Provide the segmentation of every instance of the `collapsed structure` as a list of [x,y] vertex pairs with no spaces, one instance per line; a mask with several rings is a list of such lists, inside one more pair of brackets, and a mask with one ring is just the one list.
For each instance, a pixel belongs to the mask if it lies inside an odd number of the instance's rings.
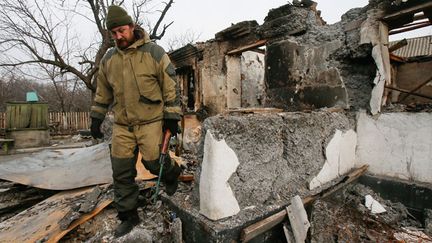
[[[432,3],[421,1],[370,1],[366,7],[353,9],[344,14],[341,21],[327,26],[316,9],[316,3],[308,1],[285,5],[270,11],[263,24],[259,25],[254,21],[245,21],[234,25],[216,34],[213,40],[184,47],[174,51],[170,55],[177,68],[185,106],[201,115],[203,109],[212,117],[206,119],[200,130],[185,134],[186,148],[199,152],[202,163],[195,177],[194,196],[178,195],[169,200],[174,208],[187,218],[185,228],[186,239],[192,241],[230,242],[239,238],[241,228],[267,216],[284,206],[296,195],[307,197],[353,169],[368,164],[368,175],[420,183],[432,183],[431,171],[432,116],[430,112],[431,92],[431,79],[428,67],[431,63],[430,43],[426,44],[426,50],[418,56],[401,55],[403,44],[389,42],[389,35],[430,25]],[[201,135],[201,140],[190,138]],[[284,109],[276,112],[270,108]]]
[[[271,10],[261,26],[255,21],[246,21],[235,24],[215,34],[215,38],[203,43],[191,44],[169,53],[176,68],[186,111],[182,138],[185,150],[198,161],[193,184],[172,197],[163,197],[164,201],[183,222],[183,239],[187,242],[285,242],[284,232],[289,236],[291,231],[298,243],[308,237],[312,242],[406,240],[410,237],[429,241],[431,237],[400,228],[404,226],[424,227],[426,233],[432,234],[431,194],[432,190],[432,145],[431,80],[432,50],[429,36],[395,43],[388,42],[390,34],[430,25],[432,18],[432,2],[418,0],[398,1],[371,0],[366,7],[349,10],[337,24],[327,25],[312,1],[298,1]],[[67,229],[78,211],[90,212],[76,208],[76,203],[84,198],[98,198],[93,216],[112,201],[102,196],[107,189],[102,187],[78,193],[77,199],[62,209],[63,224]],[[57,239],[67,233],[51,225],[40,229],[47,239]],[[18,177],[22,184],[23,173],[17,168],[12,173],[0,173],[3,179]],[[1,229],[13,229],[14,218],[0,225]],[[360,177],[367,170],[368,175],[360,178],[361,183],[348,188],[347,184]],[[107,178],[85,179],[89,186]],[[319,200],[341,188],[345,187],[330,199]],[[106,161],[100,156],[101,161],[93,166],[100,169]],[[16,231],[5,232],[3,236],[15,237]],[[153,241],[147,231],[142,241]],[[64,195],[53,199],[59,204],[64,201]],[[48,209],[46,202],[35,209]],[[94,240],[110,239],[99,234]],[[140,212],[142,217],[150,216],[151,212]],[[34,185],[40,185],[41,181],[29,181]],[[393,203],[385,199],[395,200],[404,204]],[[154,227],[163,234],[158,223]],[[34,215],[35,208],[26,213]]]

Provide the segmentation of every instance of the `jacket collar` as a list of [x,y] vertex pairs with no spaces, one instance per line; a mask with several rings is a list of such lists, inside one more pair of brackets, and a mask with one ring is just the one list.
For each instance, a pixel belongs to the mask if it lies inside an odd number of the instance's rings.
[[149,35],[146,31],[139,26],[136,26],[134,33],[136,41],[128,47],[126,49],[122,50],[116,46],[116,48],[119,52],[123,54],[125,52],[129,50],[136,49],[145,44],[151,42]]

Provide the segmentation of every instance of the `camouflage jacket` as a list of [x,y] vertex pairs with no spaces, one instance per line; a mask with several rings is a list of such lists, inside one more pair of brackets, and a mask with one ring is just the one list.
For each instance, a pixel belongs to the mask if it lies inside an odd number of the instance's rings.
[[171,119],[180,120],[181,113],[179,88],[175,75],[175,70],[168,56],[165,52],[162,47],[150,41],[149,35],[145,31],[139,30],[134,33],[138,37],[136,41],[126,49],[122,50],[116,47],[109,50],[101,61],[97,78],[97,89],[93,104],[91,108],[91,117],[104,119],[110,105],[114,113],[114,122],[118,124],[130,126],[150,123],[156,121],[163,119]]

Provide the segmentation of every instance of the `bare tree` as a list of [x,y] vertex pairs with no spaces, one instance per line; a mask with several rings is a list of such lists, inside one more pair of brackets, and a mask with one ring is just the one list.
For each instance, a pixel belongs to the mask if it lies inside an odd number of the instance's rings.
[[171,51],[172,51],[187,45],[188,44],[192,44],[196,42],[200,38],[201,34],[202,33],[197,33],[191,30],[188,30],[182,34],[171,38],[167,40],[168,50]]
[[[38,0],[0,0],[0,49],[1,55],[0,67],[15,68],[25,66],[36,68],[51,66],[55,67],[61,75],[73,75],[82,81],[86,87],[94,92],[96,88],[92,85],[98,70],[99,64],[104,55],[114,44],[104,24],[107,13],[107,7],[112,4],[123,5],[125,1],[107,0],[64,0],[60,1]],[[76,32],[72,32],[74,24],[71,19],[77,16],[83,18],[97,27],[97,40],[84,47],[81,42],[82,37]],[[159,11],[159,17],[155,25],[150,28],[150,38],[155,39],[161,39],[165,34],[167,29],[172,23],[161,26],[166,14],[173,4],[173,0],[163,3],[163,9]],[[133,14],[137,23],[146,23],[150,25],[148,20],[141,20],[143,13],[157,12],[153,10],[145,10],[152,0],[134,0],[133,5]]]

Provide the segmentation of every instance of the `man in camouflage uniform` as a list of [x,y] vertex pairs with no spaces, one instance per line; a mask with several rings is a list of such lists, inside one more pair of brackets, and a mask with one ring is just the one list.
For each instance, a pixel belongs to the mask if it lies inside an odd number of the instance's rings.
[[[139,223],[137,208],[139,191],[134,179],[137,173],[135,165],[138,153],[141,152],[143,165],[152,173],[158,175],[160,166],[158,159],[160,155],[160,147],[164,129],[168,129],[175,135],[178,131],[178,122],[181,116],[179,89],[175,76],[175,70],[164,50],[156,44],[150,41],[149,35],[133,23],[131,18],[124,9],[118,6],[113,5],[108,8],[106,25],[116,43],[116,47],[109,50],[101,61],[97,78],[97,88],[91,112],[92,123],[91,127],[92,137],[97,138],[103,137],[100,127],[111,104],[114,115],[114,121],[112,139],[111,158],[115,203],[119,218],[122,222],[115,231],[115,236],[119,237],[131,231],[133,227]],[[171,195],[175,193],[178,184],[177,179],[181,171],[180,167],[168,157],[163,169],[162,179],[165,183],[167,195]]]

